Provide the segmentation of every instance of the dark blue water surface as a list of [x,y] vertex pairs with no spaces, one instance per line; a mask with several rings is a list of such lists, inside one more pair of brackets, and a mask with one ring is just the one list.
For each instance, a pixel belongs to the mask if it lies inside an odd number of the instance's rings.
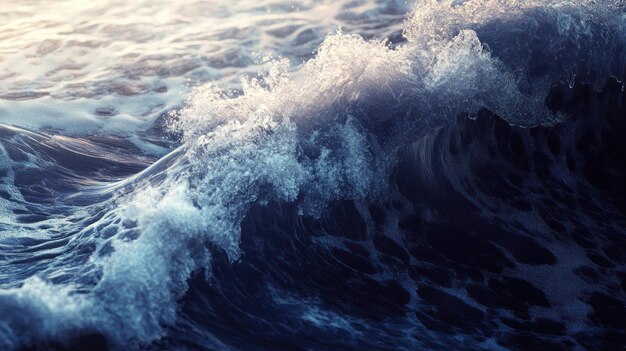
[[[198,65],[178,73],[141,73],[155,88],[133,94],[107,91],[104,98],[94,93],[110,80],[81,87],[95,94],[71,98],[46,91],[63,87],[29,87],[44,94],[0,95],[0,299],[0,350],[622,350],[626,349],[626,5],[621,1],[529,1],[525,2],[483,1],[417,1],[416,5],[389,1],[365,1],[350,3],[303,2],[301,13],[290,1],[257,7],[242,3],[261,31],[223,33],[227,51],[193,51]],[[239,29],[243,20],[225,6],[202,10]],[[188,91],[171,86],[189,75],[210,83]],[[277,55],[252,59],[251,49],[273,49]],[[326,17],[317,28],[302,19],[322,12]],[[45,115],[55,103],[72,117]],[[154,104],[142,118],[132,114],[143,104]],[[75,109],[97,111],[83,122]],[[25,110],[43,114],[20,121]],[[118,78],[121,86],[134,87],[126,76]],[[345,29],[323,31],[339,23]],[[155,104],[157,94],[169,94]],[[203,39],[189,34],[195,44]]]

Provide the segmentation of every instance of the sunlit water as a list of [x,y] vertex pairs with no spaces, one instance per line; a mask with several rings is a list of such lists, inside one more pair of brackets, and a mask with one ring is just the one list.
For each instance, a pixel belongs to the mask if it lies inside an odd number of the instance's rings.
[[239,89],[241,76],[258,73],[261,57],[272,54],[290,59],[293,68],[311,57],[325,36],[341,27],[345,33],[357,33],[369,38],[382,38],[401,35],[403,21],[411,6],[404,1],[186,1],[61,1],[57,2],[23,1],[3,5],[0,15],[0,110],[4,122],[31,127],[51,127],[71,132],[95,132],[102,128],[120,133],[144,130],[162,113],[180,105],[192,88],[210,81],[217,81],[222,88]]
[[0,10],[0,349],[162,350],[619,350],[626,342],[626,254],[626,158],[623,75],[626,65],[626,4],[622,1],[512,1],[490,0],[446,1],[259,1],[4,2]]

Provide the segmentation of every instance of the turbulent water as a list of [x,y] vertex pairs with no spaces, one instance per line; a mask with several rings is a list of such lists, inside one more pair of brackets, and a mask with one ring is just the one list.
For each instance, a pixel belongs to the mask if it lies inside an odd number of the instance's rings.
[[0,350],[622,350],[626,349],[626,73],[626,3],[622,0],[465,0],[250,1],[71,1],[3,3],[0,12]]

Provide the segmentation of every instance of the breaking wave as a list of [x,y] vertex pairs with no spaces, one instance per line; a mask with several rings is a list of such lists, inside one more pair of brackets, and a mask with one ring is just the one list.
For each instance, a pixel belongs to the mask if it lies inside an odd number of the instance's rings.
[[[405,23],[403,37],[392,40],[369,40],[339,31],[326,37],[312,58],[293,71],[287,59],[266,57],[257,77],[242,79],[240,91],[227,91],[210,84],[196,89],[181,109],[156,122],[176,147],[158,160],[125,139],[107,135],[75,137],[0,125],[0,258],[4,267],[0,273],[0,345],[1,349],[95,347],[118,349],[434,349],[517,349],[521,346],[613,349],[626,339],[620,321],[609,310],[625,310],[623,267],[624,202],[623,113],[624,96],[622,76],[626,61],[626,19],[621,1],[418,1]],[[601,291],[604,283],[616,292],[612,298]]]

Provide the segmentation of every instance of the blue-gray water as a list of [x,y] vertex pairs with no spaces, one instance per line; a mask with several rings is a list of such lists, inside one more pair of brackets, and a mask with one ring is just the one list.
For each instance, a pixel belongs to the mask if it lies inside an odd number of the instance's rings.
[[446,1],[188,1],[175,2],[62,1],[55,4],[33,1],[2,5],[0,21],[0,350],[623,350],[626,344],[626,124],[624,81],[626,66],[626,4],[622,1],[512,1],[490,0]]

